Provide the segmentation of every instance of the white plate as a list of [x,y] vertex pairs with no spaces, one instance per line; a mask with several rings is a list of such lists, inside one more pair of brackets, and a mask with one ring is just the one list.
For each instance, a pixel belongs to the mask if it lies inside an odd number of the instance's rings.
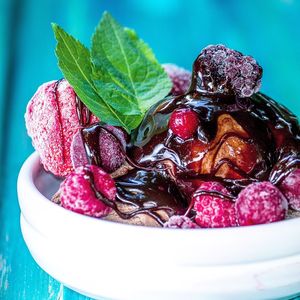
[[300,293],[300,218],[264,225],[235,228],[186,230],[154,228],[121,224],[97,219],[70,212],[53,203],[49,199],[57,189],[59,182],[52,176],[44,172],[39,162],[38,153],[33,153],[22,166],[18,180],[18,194],[21,211],[21,226],[24,239],[34,259],[49,274],[66,285],[83,294],[94,298],[105,297],[116,299],[232,299],[266,299],[283,298]]

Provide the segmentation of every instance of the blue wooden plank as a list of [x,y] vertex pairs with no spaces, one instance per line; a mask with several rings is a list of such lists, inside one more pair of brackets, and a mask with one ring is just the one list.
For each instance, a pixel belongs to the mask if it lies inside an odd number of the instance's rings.
[[[9,65],[10,69],[1,71],[2,78],[7,79],[9,74],[9,81],[1,98],[1,109],[4,105],[7,110],[1,110],[4,116],[4,142],[1,146],[4,151],[0,165],[3,166],[1,180],[1,193],[0,218],[1,222],[0,233],[0,299],[6,300],[19,299],[39,300],[44,299],[68,299],[88,300],[89,299],[69,290],[52,278],[37,266],[27,249],[21,235],[19,220],[20,212],[17,200],[16,189],[17,174],[24,160],[33,150],[30,140],[27,135],[24,124],[24,113],[28,101],[40,83],[61,76],[56,64],[56,59],[54,55],[54,49],[55,43],[51,29],[50,23],[55,17],[57,10],[53,8],[53,1],[7,1],[4,14],[11,18],[4,29],[7,35],[12,35],[15,47],[5,49],[5,40],[1,40],[1,45],[8,55],[12,55],[13,63]],[[66,1],[64,5],[60,4],[61,11],[67,11],[72,6],[71,1]],[[6,59],[6,54],[1,53],[1,58]],[[73,18],[69,23],[76,23]],[[37,28],[48,28],[41,31]],[[55,1],[57,5],[60,1]]]

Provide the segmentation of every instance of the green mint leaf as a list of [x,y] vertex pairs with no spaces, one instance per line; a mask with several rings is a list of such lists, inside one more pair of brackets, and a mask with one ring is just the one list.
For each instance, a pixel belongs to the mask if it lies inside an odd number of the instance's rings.
[[139,114],[143,115],[152,105],[166,96],[169,92],[171,88],[171,82],[167,75],[161,66],[156,60],[151,49],[147,49],[147,45],[137,37],[133,31],[124,30],[108,13],[105,12],[93,36],[92,41],[91,55],[92,57],[94,82],[99,94],[105,102],[109,103],[112,107],[124,115],[135,115]]
[[142,117],[140,115],[132,116],[124,116],[116,111],[111,105],[101,98],[92,80],[92,69],[89,50],[85,47],[77,40],[67,33],[60,27],[56,24],[51,24],[57,41],[56,54],[59,66],[64,76],[74,89],[76,93],[84,104],[91,110],[93,114],[100,118],[104,122],[113,125],[123,127],[128,133],[139,125]]
[[135,43],[135,45],[145,56],[145,57],[151,61],[156,64],[157,62],[157,60],[152,50],[143,40],[138,37],[137,33],[133,29],[129,28],[126,28],[124,29],[133,43]]

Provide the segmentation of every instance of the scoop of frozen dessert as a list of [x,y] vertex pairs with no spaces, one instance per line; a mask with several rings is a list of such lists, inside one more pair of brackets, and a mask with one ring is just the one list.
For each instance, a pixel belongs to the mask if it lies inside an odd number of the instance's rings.
[[177,66],[178,65],[172,64],[163,64],[163,67],[171,80],[173,85],[172,87],[171,94],[174,95],[181,95],[185,93],[188,89],[190,85],[191,81],[191,74],[189,71]]
[[[73,169],[70,153],[70,148],[73,136],[81,126],[78,113],[78,106],[75,102],[80,101],[77,97],[73,89],[66,80],[62,80],[47,82],[40,86],[28,104],[25,116],[26,125],[29,136],[31,137],[34,148],[38,151],[40,158],[45,170],[52,172],[55,175],[63,177],[69,174]],[[85,108],[85,114],[83,122],[90,124],[97,121],[96,117],[92,115]]]
[[62,183],[59,190],[60,198],[60,204],[65,208],[81,214],[97,217],[102,217],[107,215],[111,210],[111,205],[106,205],[111,203],[115,200],[116,192],[116,187],[112,178],[99,167],[91,165],[86,165],[86,166],[78,168],[71,172],[68,176]]
[[[101,126],[100,124],[94,124],[89,127],[81,129],[73,136],[70,153],[74,168],[85,165],[89,163],[93,163],[102,167],[106,172],[111,173],[115,171],[123,164],[125,160],[126,138],[125,133],[122,129],[108,125]],[[92,146],[92,150],[88,148]]]

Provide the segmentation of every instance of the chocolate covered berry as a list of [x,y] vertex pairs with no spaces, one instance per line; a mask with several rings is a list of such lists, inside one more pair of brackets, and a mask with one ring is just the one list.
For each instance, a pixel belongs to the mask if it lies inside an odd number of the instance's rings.
[[125,160],[126,137],[124,132],[122,129],[108,125],[100,126],[98,123],[91,126],[80,130],[73,136],[70,152],[71,157],[74,168],[88,164],[93,163],[101,167],[106,172],[111,173],[118,169],[123,164]]
[[239,52],[228,48],[223,45],[213,45],[204,48],[198,57],[195,63],[195,67],[202,73],[201,84],[203,90],[210,92],[215,92],[225,94],[234,94],[241,98],[250,96],[258,91],[261,85],[262,69],[258,64],[255,59],[250,56],[246,56]]
[[203,182],[194,194],[192,200],[194,203],[194,209],[196,213],[195,221],[200,227],[209,228],[214,228],[229,227],[236,226],[236,214],[234,206],[234,203],[231,199],[229,192],[220,183],[216,182]]
[[196,131],[199,123],[199,121],[197,113],[190,109],[177,109],[171,114],[169,122],[169,127],[174,134],[182,139],[185,139],[192,138]]
[[116,189],[113,179],[99,167],[91,165],[87,165],[83,167],[79,167],[69,174],[69,175],[62,183],[60,187],[60,197],[61,205],[65,208],[81,214],[96,217],[102,217],[107,215],[112,209],[104,203],[106,198],[109,201],[115,201]]

